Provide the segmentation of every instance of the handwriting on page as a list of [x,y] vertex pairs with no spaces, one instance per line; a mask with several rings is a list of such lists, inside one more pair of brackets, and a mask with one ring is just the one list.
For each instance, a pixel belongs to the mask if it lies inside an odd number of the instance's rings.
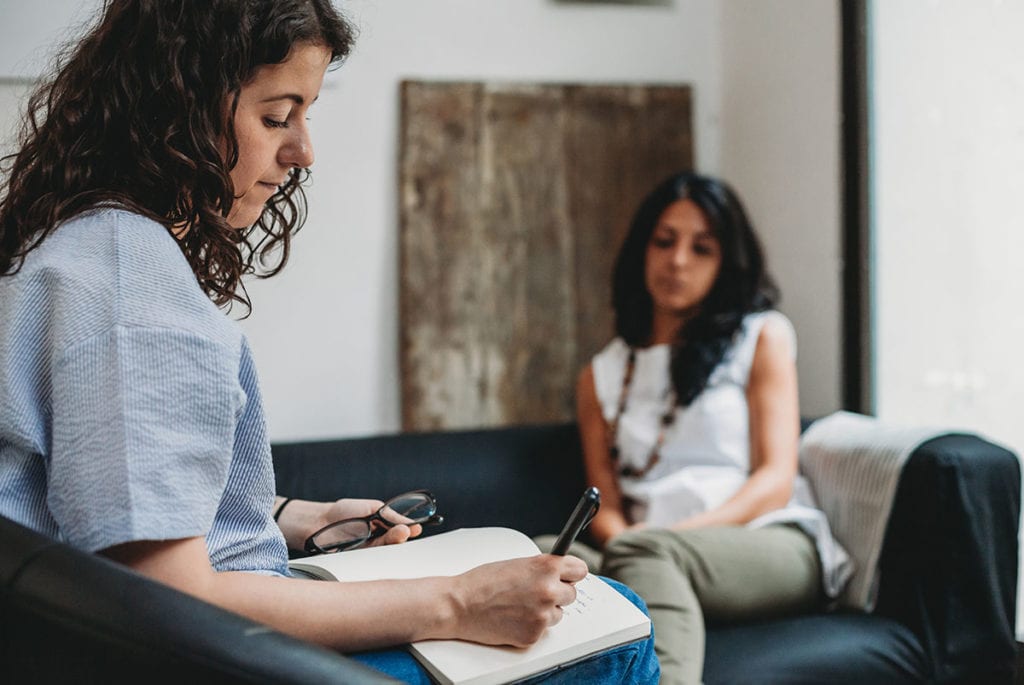
[[576,586],[577,594],[576,600],[571,604],[563,608],[563,614],[585,614],[588,612],[590,605],[594,602],[594,598],[581,583]]

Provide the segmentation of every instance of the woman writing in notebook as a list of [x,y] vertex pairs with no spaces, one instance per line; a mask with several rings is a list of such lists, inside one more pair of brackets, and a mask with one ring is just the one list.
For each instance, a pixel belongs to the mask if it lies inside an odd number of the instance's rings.
[[590,532],[603,546],[602,572],[630,584],[649,604],[664,683],[698,683],[702,675],[705,622],[770,616],[820,607],[827,589],[817,546],[833,544],[808,533],[798,524],[815,517],[797,479],[798,406],[794,331],[786,318],[772,308],[778,295],[765,269],[761,249],[737,196],[721,181],[694,174],[678,174],[661,183],[641,204],[617,259],[612,290],[617,336],[582,372],[577,386],[577,406],[587,477],[604,495]]
[[[492,644],[529,645],[560,618],[586,568],[578,559],[545,555],[484,566],[452,578],[352,583],[327,583],[289,578],[285,538],[300,541],[326,520],[370,514],[381,502],[277,502],[260,392],[247,340],[218,307],[245,300],[240,278],[280,256],[270,275],[284,266],[291,236],[306,216],[302,184],[314,159],[307,119],[328,68],[349,53],[353,32],[327,0],[107,0],[103,15],[31,101],[19,152],[5,160],[6,180],[0,203],[0,514],[84,550],[105,555],[172,587],[291,634],[345,651],[372,650],[428,638],[457,638]],[[601,654],[592,662],[612,679],[657,670],[647,644],[627,646],[631,667],[617,668]],[[400,651],[381,662],[397,678],[426,682],[426,674]],[[398,524],[381,541],[400,542],[419,530]]]

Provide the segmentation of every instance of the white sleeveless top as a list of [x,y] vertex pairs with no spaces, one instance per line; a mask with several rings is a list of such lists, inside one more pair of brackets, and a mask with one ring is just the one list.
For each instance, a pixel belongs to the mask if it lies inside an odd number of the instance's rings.
[[[703,392],[687,407],[677,407],[673,424],[667,428],[658,463],[641,477],[618,476],[622,493],[632,502],[626,514],[633,521],[644,521],[653,526],[668,526],[691,515],[717,507],[734,495],[750,474],[750,435],[746,391],[758,339],[765,322],[774,318],[788,332],[795,359],[797,337],[789,320],[777,310],[748,314],[721,362],[713,371]],[[673,396],[669,369],[671,345],[662,344],[636,350],[635,365],[623,413],[618,422],[616,439],[621,465],[643,470],[658,436],[662,416]],[[806,480],[798,475],[790,504],[746,524],[753,528],[775,523],[796,523],[815,540],[822,562],[825,591],[831,597],[837,596],[852,571],[849,556],[833,538],[823,513],[819,510]],[[605,420],[611,425],[617,414],[630,348],[621,338],[614,339],[591,361],[596,392]]]

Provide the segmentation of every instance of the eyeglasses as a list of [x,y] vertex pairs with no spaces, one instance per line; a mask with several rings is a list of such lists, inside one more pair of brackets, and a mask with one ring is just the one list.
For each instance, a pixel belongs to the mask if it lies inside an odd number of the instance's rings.
[[438,525],[444,522],[443,517],[437,514],[437,504],[433,495],[425,490],[417,490],[398,495],[390,499],[374,513],[367,516],[342,520],[330,524],[313,533],[305,542],[304,549],[308,554],[325,554],[353,549],[361,546],[370,540],[381,536],[394,526],[400,524]]

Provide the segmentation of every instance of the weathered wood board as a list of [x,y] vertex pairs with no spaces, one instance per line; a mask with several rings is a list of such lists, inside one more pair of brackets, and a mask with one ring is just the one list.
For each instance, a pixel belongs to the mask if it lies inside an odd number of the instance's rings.
[[445,429],[562,421],[573,417],[575,379],[580,369],[612,336],[610,279],[614,258],[639,200],[661,179],[676,170],[692,168],[691,95],[687,86],[603,86],[412,82],[403,82],[400,157],[400,340],[403,424],[405,430]]

